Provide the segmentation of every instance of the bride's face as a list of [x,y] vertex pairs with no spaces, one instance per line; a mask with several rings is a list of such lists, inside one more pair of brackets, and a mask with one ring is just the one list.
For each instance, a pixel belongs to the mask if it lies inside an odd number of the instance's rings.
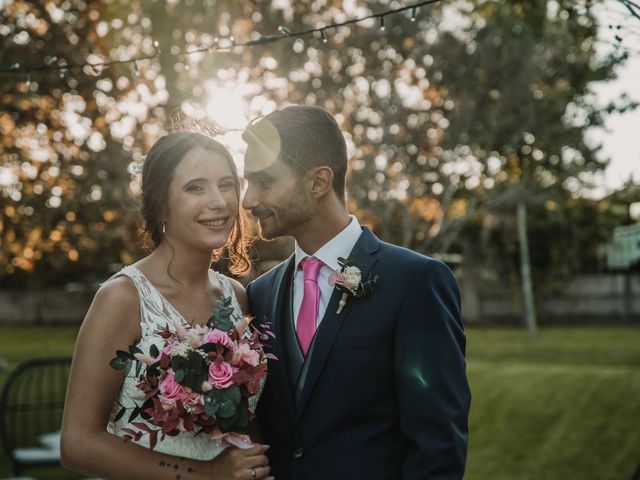
[[165,236],[171,241],[172,245],[181,244],[194,248],[209,250],[223,247],[227,242],[238,214],[239,202],[239,193],[236,187],[236,180],[227,159],[222,156],[202,148],[197,147],[188,152],[176,168],[168,192],[167,210],[165,218],[166,226]]

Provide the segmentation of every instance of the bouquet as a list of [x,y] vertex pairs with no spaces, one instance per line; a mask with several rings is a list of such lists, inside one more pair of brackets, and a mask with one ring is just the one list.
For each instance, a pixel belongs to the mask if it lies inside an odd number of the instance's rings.
[[[249,436],[239,434],[245,431],[254,415],[249,406],[249,399],[259,392],[261,380],[266,376],[267,359],[276,357],[263,351],[264,342],[273,334],[265,324],[261,333],[249,327],[249,319],[243,318],[236,327],[231,317],[233,310],[230,297],[220,299],[211,317],[204,326],[187,327],[174,320],[174,332],[169,331],[169,324],[157,334],[163,339],[162,349],[153,344],[147,354],[134,345],[130,346],[128,351],[118,350],[109,365],[116,370],[135,368],[135,373],[139,380],[138,387],[145,395],[144,403],[135,406],[129,417],[130,428],[123,428],[125,441],[133,439],[137,441],[144,435],[148,433],[151,448],[168,436],[174,436],[182,432],[190,432],[225,439],[228,443],[241,447],[251,446]],[[123,406],[113,418],[117,421],[129,410]],[[139,416],[146,422],[133,421]]]

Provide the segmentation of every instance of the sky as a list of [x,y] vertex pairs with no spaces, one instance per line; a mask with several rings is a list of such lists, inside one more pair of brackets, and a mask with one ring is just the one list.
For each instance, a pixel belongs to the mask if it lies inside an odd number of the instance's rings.
[[[617,98],[625,92],[634,100],[640,101],[640,18],[631,17],[628,11],[616,0],[605,0],[596,10],[600,23],[601,51],[613,48],[610,42],[615,42],[615,35],[621,35],[623,47],[630,49],[630,58],[617,72],[618,76],[616,80],[598,85],[594,88],[598,102],[604,103]],[[601,157],[610,159],[609,165],[600,181],[599,195],[603,195],[620,187],[631,178],[640,185],[640,107],[631,113],[609,115],[605,123],[607,131],[591,132],[591,139],[602,143]],[[620,29],[615,28],[611,29],[608,25],[621,25]]]

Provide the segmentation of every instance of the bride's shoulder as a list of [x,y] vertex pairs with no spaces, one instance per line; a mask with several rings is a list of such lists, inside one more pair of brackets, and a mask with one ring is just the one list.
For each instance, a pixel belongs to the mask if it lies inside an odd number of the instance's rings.
[[132,280],[125,275],[120,275],[111,278],[101,285],[94,298],[94,303],[109,305],[116,308],[123,309],[138,309],[139,300],[137,290]]
[[130,279],[124,275],[109,278],[97,291],[82,324],[83,339],[88,335],[107,336],[112,340],[119,339],[133,340],[140,337],[140,305],[136,288]]

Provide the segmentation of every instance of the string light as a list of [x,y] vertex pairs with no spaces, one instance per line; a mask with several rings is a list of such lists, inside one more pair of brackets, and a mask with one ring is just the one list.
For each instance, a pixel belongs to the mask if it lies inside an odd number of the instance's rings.
[[[378,18],[380,23],[380,30],[385,31],[384,16],[391,15],[410,10],[413,14],[419,7],[439,3],[444,0],[423,0],[423,1],[363,17],[358,17],[342,22],[311,29],[299,31],[293,31],[285,26],[278,27],[279,35],[262,36],[256,39],[242,43],[236,43],[233,37],[214,39],[214,45],[181,52],[177,55],[185,56],[205,52],[234,52],[245,48],[268,44],[292,37],[312,36],[319,33],[323,43],[327,43],[328,39],[325,30],[356,24],[372,19]],[[30,74],[57,70],[64,74],[71,69],[81,69],[88,67],[93,69],[110,67],[116,65],[128,64],[133,63],[136,70],[138,61],[155,59],[161,55],[159,43],[156,39],[153,43],[154,49],[153,53],[120,60],[114,60],[97,63],[66,63],[62,65],[56,65],[57,57],[48,57],[45,61],[45,65],[31,68],[21,68],[20,64],[16,63],[0,70],[0,74]],[[624,2],[631,0],[618,0]]]
[[[212,46],[181,52],[177,55],[185,56],[203,52],[236,52],[242,49],[271,43],[292,37],[310,36],[319,33],[323,43],[327,43],[328,39],[325,30],[356,24],[372,19],[378,19],[380,31],[385,31],[385,16],[411,10],[411,22],[416,22],[418,9],[423,6],[439,3],[444,0],[423,0],[423,1],[363,17],[356,17],[349,20],[320,27],[301,31],[293,31],[285,25],[278,26],[279,35],[263,35],[256,39],[242,43],[236,43],[234,37],[228,37],[220,39],[215,38]],[[7,67],[0,69],[0,74],[29,74],[57,70],[61,72],[63,78],[69,70],[89,67],[95,72],[108,67],[124,64],[133,63],[135,70],[137,61],[150,60],[159,57],[161,53],[159,41],[153,40],[154,52],[148,55],[143,55],[121,60],[114,60],[97,63],[56,64],[58,56],[46,57],[43,66],[22,69],[20,63],[14,63]],[[629,12],[632,16],[640,20],[640,6],[635,0],[618,0]]]

